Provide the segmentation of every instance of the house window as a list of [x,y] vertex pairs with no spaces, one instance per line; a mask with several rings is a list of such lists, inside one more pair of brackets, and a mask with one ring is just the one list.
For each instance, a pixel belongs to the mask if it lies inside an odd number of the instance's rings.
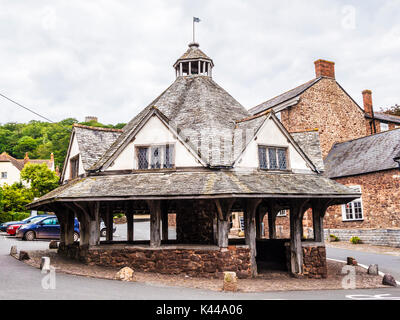
[[155,169],[170,168],[174,168],[174,145],[168,144],[170,145],[159,145],[151,146],[137,147],[137,161],[138,163],[137,168],[140,170]]
[[1,172],[1,179],[7,179],[7,172]]
[[282,210],[277,213],[277,217],[286,217],[287,215],[287,210]]
[[[359,199],[354,200],[351,202],[344,205],[342,205],[342,215],[343,221],[358,221],[363,220],[363,213],[362,198],[357,198]],[[348,186],[348,188],[352,189],[357,192],[361,192],[361,187],[359,186]]]
[[260,169],[279,170],[287,170],[288,166],[287,157],[287,149],[285,148],[259,146],[259,163]]
[[380,124],[381,132],[388,131],[389,129],[389,125],[387,123],[383,123],[381,122]]
[[78,177],[79,173],[79,155],[76,156],[70,159],[70,178],[73,179]]

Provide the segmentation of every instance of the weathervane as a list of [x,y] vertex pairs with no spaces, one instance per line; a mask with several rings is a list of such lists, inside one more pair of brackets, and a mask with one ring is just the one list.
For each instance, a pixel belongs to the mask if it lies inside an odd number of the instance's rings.
[[199,18],[195,17],[193,17],[193,44],[195,41],[195,23],[199,23],[201,20]]

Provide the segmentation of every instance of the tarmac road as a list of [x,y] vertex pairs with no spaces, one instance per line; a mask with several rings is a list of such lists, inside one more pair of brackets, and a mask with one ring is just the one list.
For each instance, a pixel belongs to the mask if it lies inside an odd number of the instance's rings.
[[[41,284],[46,275],[41,274],[40,270],[31,267],[9,256],[10,245],[17,245],[19,250],[48,249],[48,241],[34,241],[30,242],[18,240],[2,235],[0,237],[0,299],[40,299],[59,300],[82,299],[112,299],[159,300],[245,300],[250,299],[254,300],[275,299],[303,300],[307,299],[320,300],[369,299],[400,300],[400,288],[392,288],[360,290],[333,290],[311,291],[272,292],[258,293],[227,293],[176,287],[157,286],[144,283],[129,283],[110,280],[96,279],[57,273],[55,280],[56,289],[44,289]],[[361,263],[380,263],[381,270],[394,270],[392,264],[397,262],[385,256],[377,262],[381,255],[361,257],[360,252],[350,252]],[[347,255],[347,252],[341,252],[329,248],[328,253],[338,258],[343,258],[343,254]],[[145,228],[146,224],[137,223],[138,228]],[[370,257],[373,261],[367,261]],[[384,265],[388,261],[388,266]]]

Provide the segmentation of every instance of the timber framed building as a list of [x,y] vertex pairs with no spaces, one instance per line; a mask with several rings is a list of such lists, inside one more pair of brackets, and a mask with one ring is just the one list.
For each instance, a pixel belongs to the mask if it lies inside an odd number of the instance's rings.
[[[254,277],[260,268],[278,265],[294,275],[307,275],[311,277],[325,277],[327,273],[322,221],[328,206],[343,204],[360,197],[359,193],[321,175],[322,158],[318,138],[314,133],[292,136],[277,119],[273,111],[254,116],[212,79],[213,61],[200,50],[198,43],[191,43],[186,53],[174,64],[176,79],[171,86],[145,108],[120,131],[80,126],[74,126],[60,187],[32,203],[29,207],[55,212],[61,224],[60,253],[97,265],[129,266],[137,270],[152,271],[163,273],[184,273],[194,276],[216,277],[224,271],[236,271],[239,277]],[[106,241],[100,241],[99,228],[100,217],[105,221],[108,230],[112,231],[113,215],[117,212],[125,212],[128,221],[127,242],[113,241],[112,233],[108,232]],[[134,241],[133,213],[150,213],[150,241]],[[290,239],[275,239],[275,217],[282,208],[290,210]],[[243,211],[245,220],[245,239],[228,239],[230,217],[233,211]],[[311,208],[313,213],[314,239],[306,241],[302,239],[303,212]],[[176,239],[168,239],[168,214],[176,214]],[[79,242],[73,242],[74,215],[79,219],[81,232]],[[261,223],[267,214],[269,222],[269,239],[262,238]]]

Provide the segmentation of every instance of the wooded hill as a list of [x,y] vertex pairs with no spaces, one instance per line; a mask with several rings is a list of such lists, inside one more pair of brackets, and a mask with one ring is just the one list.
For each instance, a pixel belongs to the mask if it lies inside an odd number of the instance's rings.
[[0,126],[0,153],[5,152],[18,159],[23,159],[27,151],[30,159],[50,159],[50,154],[54,153],[55,165],[62,169],[66,155],[73,123],[77,123],[85,125],[119,129],[126,125],[122,123],[115,125],[106,125],[94,121],[88,122],[79,122],[73,118],[69,118],[56,123],[52,123],[33,120],[28,123],[7,123]]

